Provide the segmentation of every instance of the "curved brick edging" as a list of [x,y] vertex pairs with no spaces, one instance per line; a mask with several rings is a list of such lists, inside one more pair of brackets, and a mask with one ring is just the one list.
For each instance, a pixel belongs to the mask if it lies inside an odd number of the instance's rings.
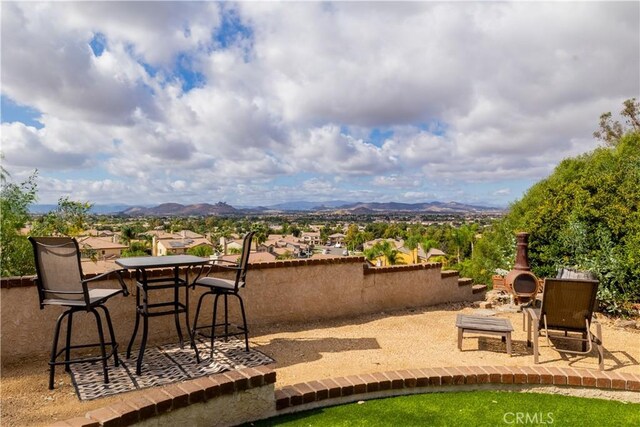
[[516,385],[535,385],[563,386],[640,392],[640,375],[625,373],[606,372],[569,368],[529,366],[519,367],[503,366],[465,367],[413,369],[358,375],[307,382],[284,387],[275,391],[276,399],[276,409],[284,413],[299,410],[305,410],[307,406],[320,407],[343,402],[344,398],[352,400],[379,397],[389,397],[410,392],[446,391],[445,387],[450,386],[496,384],[506,388]]
[[[438,391],[457,391],[461,386],[478,387],[489,384],[504,389],[518,387],[554,386],[640,393],[640,375],[628,373],[602,372],[583,369],[531,366],[516,367],[496,366],[412,369],[357,375],[306,382],[284,387],[273,392],[273,406],[258,419],[264,419],[282,414],[357,400]],[[269,365],[218,374],[160,388],[154,388],[135,398],[88,412],[85,416],[57,422],[53,426],[97,427],[102,426],[127,426],[195,404],[260,387],[275,384],[276,372]],[[255,416],[243,422],[256,420]]]
[[134,398],[87,412],[85,416],[56,422],[51,426],[99,427],[100,426],[111,427],[132,425],[150,418],[163,415],[190,405],[268,385],[275,383],[276,374],[272,367],[266,366],[261,366],[254,368],[247,368],[199,378],[162,387],[151,388]]

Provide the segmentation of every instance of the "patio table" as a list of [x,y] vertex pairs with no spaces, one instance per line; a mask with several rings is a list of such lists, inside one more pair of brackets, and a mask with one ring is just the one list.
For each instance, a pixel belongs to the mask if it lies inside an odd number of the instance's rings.
[[458,348],[462,351],[462,342],[464,332],[470,332],[478,334],[499,335],[502,339],[502,341],[506,341],[507,352],[510,357],[512,353],[511,332],[514,330],[509,319],[499,318],[493,318],[481,316],[458,314],[456,318],[456,326],[458,329]]
[[[188,290],[189,282],[188,277],[190,267],[203,265],[211,261],[209,259],[190,255],[175,255],[173,256],[152,256],[120,258],[115,261],[119,266],[129,270],[135,270],[135,274],[137,290],[136,295],[136,318],[133,333],[127,349],[127,358],[130,358],[132,347],[137,335],[141,316],[143,320],[143,332],[136,367],[136,374],[140,376],[148,335],[148,318],[173,314],[181,349],[184,346],[183,337],[180,325],[179,314],[184,313],[190,345],[194,350],[197,364],[200,360],[189,322],[189,297]],[[149,292],[162,289],[174,289],[173,300],[149,304]],[[148,269],[156,268],[173,268],[173,278],[149,278]],[[185,290],[184,302],[180,301],[179,291],[182,286]],[[179,273],[181,267],[187,267],[184,280]]]

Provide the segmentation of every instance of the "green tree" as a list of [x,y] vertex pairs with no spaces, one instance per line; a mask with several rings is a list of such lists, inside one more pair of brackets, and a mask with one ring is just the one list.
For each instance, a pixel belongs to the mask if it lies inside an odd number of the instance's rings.
[[636,102],[635,98],[627,99],[623,104],[623,108],[620,115],[626,119],[626,128],[619,122],[613,120],[611,112],[603,113],[600,117],[600,128],[593,133],[594,137],[601,140],[610,146],[617,144],[625,133],[640,132],[640,103]]
[[19,184],[3,182],[0,198],[0,264],[2,277],[35,274],[32,248],[25,235],[20,232],[29,220],[28,207],[37,200],[37,186],[36,182],[37,170],[24,182]]
[[370,239],[371,234],[360,231],[360,230],[357,224],[350,224],[345,235],[345,242],[347,246],[351,250],[360,250],[365,242]]
[[144,256],[149,255],[147,245],[143,242],[130,242],[130,245],[128,249],[122,251],[121,257],[129,257]]
[[420,246],[425,237],[419,234],[412,234],[407,237],[404,243],[405,247],[406,247],[412,251],[412,263],[418,263],[417,254],[417,250]]
[[269,228],[266,224],[260,223],[255,223],[251,226],[251,230],[255,232],[253,239],[255,243],[256,249],[257,251],[259,246],[267,240],[269,233]]
[[190,256],[191,255],[202,257],[208,257],[213,254],[213,248],[207,245],[200,245],[189,249],[187,252]]
[[388,240],[384,240],[374,244],[371,248],[366,249],[364,252],[365,257],[369,260],[372,261],[380,256],[384,256],[384,258],[389,265],[395,265],[398,261],[398,251]]
[[48,213],[39,219],[33,222],[32,234],[42,236],[58,235],[63,236],[78,236],[85,228],[85,222],[89,211],[92,205],[87,202],[72,201],[67,196],[59,199],[57,209]]
[[621,313],[633,302],[640,300],[640,169],[640,133],[638,104],[632,99],[626,102],[622,115],[627,118],[626,126],[605,120],[599,135],[606,145],[580,156],[563,160],[549,177],[532,186],[521,199],[513,204],[504,219],[496,223],[477,244],[468,270],[485,278],[497,267],[508,269],[505,254],[514,252],[513,236],[517,230],[530,232],[529,247],[529,260],[534,273],[540,277],[555,276],[558,267],[575,267],[592,271],[600,281],[599,299],[604,310]]
[[282,254],[280,254],[276,255],[276,260],[283,260],[294,259],[295,257],[293,253],[291,251],[287,250]]
[[460,264],[462,260],[465,256],[470,255],[472,244],[476,229],[473,225],[464,224],[457,228],[453,228],[451,231],[452,242],[456,252],[457,263]]
[[138,234],[136,229],[132,226],[130,225],[126,225],[121,228],[121,231],[120,238],[123,244],[130,245],[131,241],[137,238]]

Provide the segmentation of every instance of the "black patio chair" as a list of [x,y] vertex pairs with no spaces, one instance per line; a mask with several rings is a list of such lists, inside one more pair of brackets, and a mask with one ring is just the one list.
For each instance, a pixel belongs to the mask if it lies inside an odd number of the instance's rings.
[[[80,258],[80,249],[76,239],[68,237],[28,237],[33,247],[37,277],[36,282],[41,310],[48,305],[68,308],[58,317],[55,328],[49,364],[50,368],[49,389],[54,389],[55,365],[65,365],[65,371],[69,372],[72,363],[101,361],[103,366],[104,382],[109,384],[107,361],[113,355],[115,367],[119,365],[117,351],[117,343],[108,309],[103,304],[110,298],[118,294],[129,295],[119,270],[109,272],[87,279],[83,276]],[[82,311],[93,313],[99,338],[99,343],[71,345],[73,314]],[[104,278],[112,273],[116,273],[121,286],[119,289],[89,289],[90,283]],[[71,359],[71,350],[100,346],[100,356],[87,356]],[[65,346],[59,351],[57,350],[61,324],[67,316],[66,339]],[[97,309],[101,309],[107,322],[111,340],[105,343],[101,317]],[[56,361],[63,352],[65,361]],[[107,354],[105,346],[111,346],[111,351]]]
[[[249,264],[248,260],[254,232],[249,232],[244,236],[241,254],[238,262],[219,260],[209,265],[205,276],[201,277],[205,268],[201,269],[193,284],[194,288],[201,287],[209,289],[200,296],[197,307],[192,334],[195,338],[199,330],[210,329],[210,336],[200,334],[211,339],[211,358],[213,358],[214,344],[217,327],[224,327],[224,333],[217,336],[226,340],[231,336],[244,335],[246,351],[249,351],[248,330],[244,305],[242,298],[239,294],[240,289],[246,287],[246,275]],[[214,296],[212,325],[197,326],[203,299],[209,295]],[[233,325],[229,323],[228,312],[228,296],[233,296],[238,299],[242,317],[243,325]],[[235,276],[233,280],[209,276],[214,266],[229,270],[235,271]],[[224,322],[216,324],[218,301],[220,296],[224,296]]]

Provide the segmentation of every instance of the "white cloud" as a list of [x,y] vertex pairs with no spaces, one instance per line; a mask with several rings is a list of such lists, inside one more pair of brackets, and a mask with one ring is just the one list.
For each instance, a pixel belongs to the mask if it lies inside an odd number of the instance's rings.
[[[9,172],[40,168],[44,195],[54,200],[61,194],[84,195],[91,201],[195,202],[224,200],[237,204],[269,204],[297,198],[418,201],[422,198],[485,198],[503,203],[520,195],[511,182],[534,181],[547,175],[561,159],[588,151],[596,145],[591,135],[602,112],[619,109],[624,98],[640,97],[640,6],[633,2],[506,3],[414,2],[244,2],[236,3],[190,2],[69,2],[32,3],[2,2],[2,95],[42,112],[42,130],[16,123],[2,123],[2,149]],[[105,50],[96,57],[89,43],[101,34]],[[382,141],[370,138],[373,130],[388,132]],[[70,169],[76,172],[68,178],[59,178]],[[188,81],[194,72],[199,81]]]

